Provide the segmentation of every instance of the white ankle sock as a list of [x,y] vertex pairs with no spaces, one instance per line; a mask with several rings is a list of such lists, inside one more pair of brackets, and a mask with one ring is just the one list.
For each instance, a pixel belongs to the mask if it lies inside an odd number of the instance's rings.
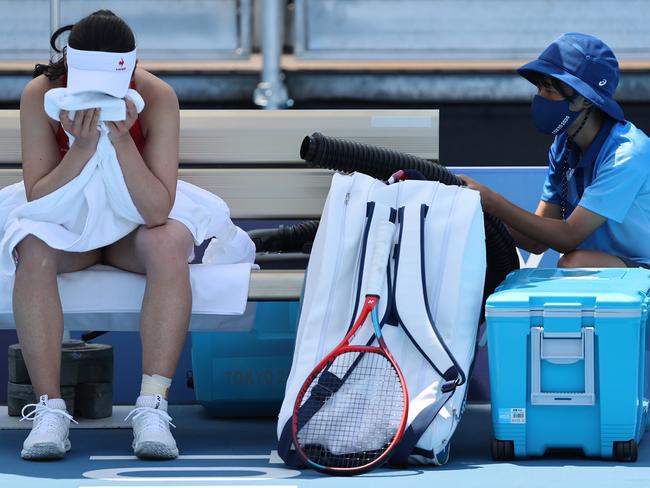
[[150,375],[144,374],[143,373],[140,396],[161,395],[165,400],[167,397],[168,391],[171,385],[172,379],[159,375]]

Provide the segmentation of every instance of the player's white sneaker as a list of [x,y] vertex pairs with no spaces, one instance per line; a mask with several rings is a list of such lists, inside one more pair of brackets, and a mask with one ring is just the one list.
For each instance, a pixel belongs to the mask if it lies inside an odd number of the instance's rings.
[[170,431],[170,425],[175,427],[171,422],[171,418],[167,413],[168,402],[159,395],[150,395],[148,396],[139,396],[134,409],[126,416],[125,421],[130,418],[133,429],[134,438],[132,446],[137,457],[147,459],[172,459],[178,457],[178,451],[176,443]]
[[[66,452],[70,450],[71,446],[68,436],[70,421],[74,421],[73,417],[66,411],[66,406],[63,399],[48,399],[48,395],[42,395],[38,403],[26,405],[22,410],[22,420],[28,420],[33,421],[32,430],[24,442],[21,457],[25,459],[48,459],[63,458]],[[33,410],[27,414],[25,412],[32,406]]]

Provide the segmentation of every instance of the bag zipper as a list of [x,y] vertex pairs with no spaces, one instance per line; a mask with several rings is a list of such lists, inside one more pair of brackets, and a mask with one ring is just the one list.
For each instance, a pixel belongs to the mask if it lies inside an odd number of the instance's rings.
[[[287,380],[287,385],[293,384],[295,373],[297,373],[297,360],[300,354],[300,348],[303,342],[302,339],[305,332],[305,327],[299,327],[294,348],[294,356],[289,376]],[[319,341],[319,346],[309,371],[317,364],[322,353],[323,331],[326,327],[321,327],[321,335]],[[355,184],[356,175],[352,174],[352,180],[348,186],[344,199],[344,205],[347,206],[350,198],[350,189]],[[339,241],[337,259],[335,266],[334,277],[336,276],[339,265],[339,258],[344,236],[340,231],[341,237]],[[325,316],[323,320],[323,325],[328,318],[332,295],[328,294],[327,304]],[[344,215],[342,221],[342,226],[339,228],[342,232],[345,228],[345,221],[347,214],[344,210]],[[305,279],[305,287],[308,278],[309,268],[308,264]],[[303,308],[301,313],[307,310]]]
[[[336,283],[340,270],[340,266],[343,247],[346,237],[345,232],[348,214],[346,207],[347,207],[351,199],[351,192],[349,189],[344,198],[344,213],[340,230],[340,235],[339,244],[337,250],[337,256],[334,270],[332,283]],[[332,306],[331,305],[333,295],[331,293],[328,298],[326,311],[319,339],[317,351],[312,367],[316,365],[323,357],[324,344],[330,327]],[[371,188],[375,184],[371,183],[366,190],[364,201],[367,201]],[[358,267],[355,265],[355,275],[353,278],[353,283],[359,280],[358,273]],[[354,178],[349,188],[354,187]],[[356,309],[352,312],[356,315]],[[353,177],[356,179],[356,173]]]
[[[450,211],[447,215],[443,233],[444,239],[442,247],[442,252],[438,255],[437,266],[441,263],[446,263],[446,259],[449,240],[449,232],[448,232],[450,221],[450,217],[457,203],[459,195],[459,190],[456,190],[451,204]],[[439,296],[441,284],[441,280],[435,280],[434,291],[433,297],[434,301],[430,306],[430,310],[433,320],[436,314],[437,315]],[[426,263],[423,258],[424,277],[426,277]],[[428,302],[428,297],[425,295],[425,302]],[[442,334],[440,334],[441,343],[443,343],[442,338],[443,340]],[[438,269],[443,270],[440,267]]]

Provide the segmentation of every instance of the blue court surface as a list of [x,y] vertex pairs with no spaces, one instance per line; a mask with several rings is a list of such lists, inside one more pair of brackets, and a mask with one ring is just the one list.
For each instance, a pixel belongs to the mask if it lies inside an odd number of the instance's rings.
[[131,430],[123,428],[94,429],[76,428],[71,431],[72,450],[63,461],[29,462],[19,459],[19,449],[27,432],[23,429],[0,430],[0,487],[17,488],[43,486],[54,488],[112,486],[124,488],[139,487],[162,487],[169,488],[192,487],[229,487],[246,488],[260,486],[293,487],[322,486],[349,487],[407,486],[411,488],[442,486],[450,487],[547,488],[646,487],[650,485],[650,442],[640,444],[639,461],[625,464],[575,456],[551,457],[497,464],[490,459],[489,450],[491,435],[489,405],[471,405],[462,421],[453,441],[450,462],[444,467],[414,467],[402,470],[384,468],[355,478],[332,478],[307,470],[299,471],[286,468],[275,452],[275,423],[272,419],[256,420],[220,420],[208,417],[199,406],[171,407],[170,411],[178,428],[175,432],[182,458],[172,461],[141,461],[133,457],[130,450]]

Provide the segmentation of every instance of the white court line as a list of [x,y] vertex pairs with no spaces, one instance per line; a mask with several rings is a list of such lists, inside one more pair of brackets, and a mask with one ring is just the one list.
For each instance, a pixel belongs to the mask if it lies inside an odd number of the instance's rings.
[[277,452],[277,450],[272,450],[270,454],[269,460],[269,464],[284,464],[284,462]]
[[[148,485],[120,485],[120,488],[260,488],[261,485],[160,485],[156,486]],[[298,488],[298,485],[262,485],[272,488]],[[100,488],[105,485],[90,485],[88,486],[79,486],[79,488]]]
[[[178,460],[269,460],[275,451],[273,451],[271,456],[267,455],[181,455],[176,458]],[[135,460],[140,459],[135,456],[90,456],[88,460],[95,461],[99,461],[128,460]]]

